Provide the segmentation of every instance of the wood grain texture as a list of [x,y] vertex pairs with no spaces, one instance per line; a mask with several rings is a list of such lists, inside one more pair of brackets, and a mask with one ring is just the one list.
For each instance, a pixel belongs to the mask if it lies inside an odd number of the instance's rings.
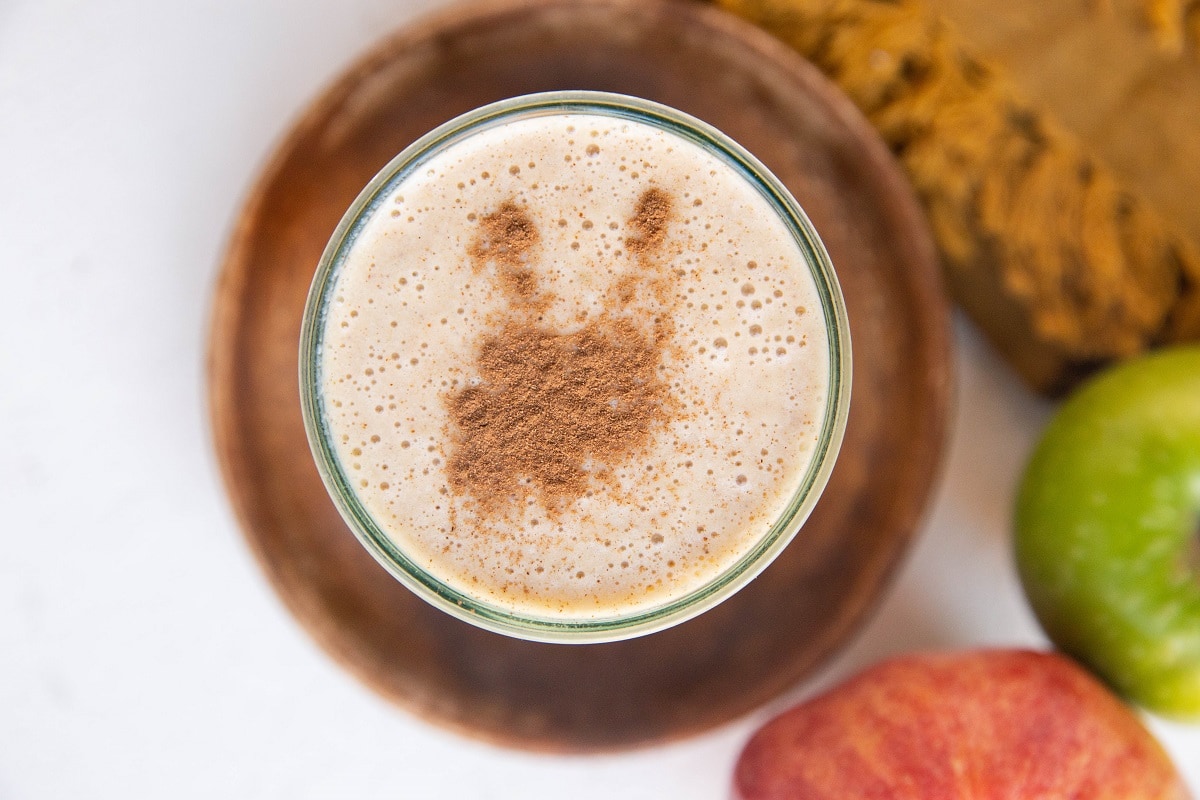
[[923,0],[717,0],[719,5],[763,26],[817,65],[856,103],[896,154],[923,203],[942,256],[950,293],[1027,383],[1036,390],[1051,395],[1064,393],[1101,367],[1157,347],[1200,339],[1200,248],[1091,152],[1091,146],[1062,124],[1051,111],[1033,102],[1008,76],[1005,66],[986,60],[950,21]]
[[[1051,4],[1036,0],[930,0],[931,7],[948,17],[983,57],[1006,68],[1020,88],[1034,101],[1051,111],[1124,181],[1200,246],[1200,206],[1194,199],[1200,184],[1200,43],[1200,39],[1181,39],[1178,49],[1164,42],[1148,13],[1148,0],[1063,0]],[[1200,10],[1192,10],[1193,18],[1200,24]]]
[[[298,121],[263,172],[236,225],[217,288],[210,345],[210,401],[217,453],[236,512],[268,578],[291,611],[328,652],[378,693],[443,726],[509,746],[564,752],[614,750],[691,735],[736,718],[796,684],[846,641],[874,606],[914,533],[937,474],[952,389],[947,307],[929,234],[911,192],[886,149],[849,103],[808,64],[769,36],[711,7],[666,0],[508,0],[453,8],[389,38],[350,69]],[[298,333],[304,300],[321,251],[341,215],[367,180],[413,139],[461,112],[504,97],[550,89],[596,89],[629,93],[672,105],[719,127],[761,158],[797,196],[828,246],[845,292],[855,353],[852,410],[840,460],[822,500],[794,543],[754,583],[716,609],[666,632],[614,644],[571,646],[530,643],[485,632],[440,613],[407,591],[374,562],[341,521],[321,483],[303,435],[297,380]]]

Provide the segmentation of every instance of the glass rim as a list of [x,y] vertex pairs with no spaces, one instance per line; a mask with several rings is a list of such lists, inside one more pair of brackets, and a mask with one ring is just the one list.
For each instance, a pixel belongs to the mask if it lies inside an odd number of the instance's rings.
[[[494,632],[536,642],[593,643],[633,638],[670,627],[705,612],[742,588],[768,566],[797,535],[825,488],[841,445],[849,410],[851,375],[850,334],[844,301],[829,255],[804,211],[784,186],[757,158],[715,127],[670,107],[632,96],[592,91],[557,91],[520,96],[485,105],[450,120],[407,146],[373,177],[344,214],[322,253],[304,308],[299,351],[300,394],[304,426],[318,471],[339,512],[358,540],[389,573],[424,600],[458,618]],[[564,113],[601,115],[650,124],[694,143],[735,169],[763,195],[785,223],[801,251],[820,298],[825,326],[829,365],[824,414],[812,458],[786,506],[767,531],[732,564],[698,588],[653,607],[601,618],[566,618],[540,617],[511,611],[454,588],[414,563],[385,533],[359,499],[338,458],[327,428],[320,388],[325,311],[347,252],[391,190],[428,159],[478,130],[518,118]]]

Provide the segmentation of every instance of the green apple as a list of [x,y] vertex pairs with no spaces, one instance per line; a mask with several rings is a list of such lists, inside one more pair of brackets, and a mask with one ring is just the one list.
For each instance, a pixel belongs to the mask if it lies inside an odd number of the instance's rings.
[[1017,565],[1026,594],[1045,631],[1058,647],[1080,660],[1127,698],[1163,715],[1185,719],[1200,719],[1200,420],[1200,347],[1165,351],[1120,366],[1099,376],[1068,400],[1048,426],[1026,470],[1017,499],[1015,549]]

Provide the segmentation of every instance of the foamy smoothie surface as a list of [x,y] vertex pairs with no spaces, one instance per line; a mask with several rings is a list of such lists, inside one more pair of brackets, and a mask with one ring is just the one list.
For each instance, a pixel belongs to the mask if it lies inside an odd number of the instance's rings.
[[821,301],[803,252],[774,206],[736,168],[698,144],[646,122],[594,113],[561,113],[505,120],[449,145],[393,184],[354,238],[328,290],[317,371],[324,423],[341,469],[363,508],[409,560],[453,589],[516,615],[565,620],[605,619],[650,609],[697,590],[734,565],[781,517],[809,469],[825,417],[831,359]]

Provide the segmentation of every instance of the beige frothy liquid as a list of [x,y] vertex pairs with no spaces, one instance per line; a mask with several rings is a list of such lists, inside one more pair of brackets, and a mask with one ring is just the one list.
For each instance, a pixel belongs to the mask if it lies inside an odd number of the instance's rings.
[[466,594],[518,614],[563,619],[603,619],[655,607],[703,586],[736,562],[780,517],[810,464],[824,415],[829,367],[825,322],[813,279],[792,234],[768,201],[736,170],[695,143],[645,123],[590,114],[560,114],[509,121],[457,142],[408,176],[362,228],[337,276],[325,318],[320,370],[326,420],[340,462],[368,512],[401,550],[426,571]]

